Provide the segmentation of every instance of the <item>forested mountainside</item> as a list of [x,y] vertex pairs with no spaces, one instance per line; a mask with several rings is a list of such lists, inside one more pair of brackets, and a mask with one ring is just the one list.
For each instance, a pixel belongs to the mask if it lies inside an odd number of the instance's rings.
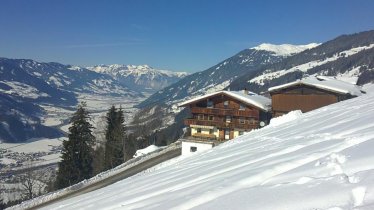
[[187,97],[190,97],[220,90],[229,85],[233,80],[258,69],[262,66],[278,62],[286,57],[299,52],[303,50],[317,46],[317,44],[301,45],[279,45],[263,44],[253,48],[246,49],[231,57],[206,70],[189,75],[177,82],[157,92],[139,105],[141,107],[164,104],[172,104],[178,101],[183,100]]

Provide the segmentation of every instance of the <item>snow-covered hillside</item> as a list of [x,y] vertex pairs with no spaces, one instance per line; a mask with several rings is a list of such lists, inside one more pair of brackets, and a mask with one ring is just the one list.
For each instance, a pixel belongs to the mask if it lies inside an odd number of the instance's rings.
[[374,209],[374,154],[371,150],[374,146],[374,87],[370,86],[368,94],[349,100],[325,107],[302,115],[293,113],[278,120],[278,122],[261,129],[249,133],[204,152],[187,157],[181,157],[171,160],[137,175],[101,189],[48,206],[46,209],[196,209],[287,209],[291,210],[314,209]]
[[133,87],[137,90],[149,90],[153,92],[166,87],[176,82],[188,74],[185,72],[176,72],[165,70],[158,70],[151,67],[147,65],[138,65],[140,66],[132,65],[113,64],[111,65],[99,65],[91,67],[86,68],[99,73],[108,74],[129,87]]
[[[265,66],[254,73],[248,73],[237,78],[229,84],[231,89],[247,89],[257,93],[266,92],[268,88],[297,80],[310,75],[318,75],[344,77],[356,77],[357,84],[362,85],[374,81],[374,30],[347,35],[343,35],[319,45],[284,58],[280,62]],[[289,46],[273,46],[269,44],[264,44],[255,48],[273,51],[275,54],[291,52],[297,48]]]

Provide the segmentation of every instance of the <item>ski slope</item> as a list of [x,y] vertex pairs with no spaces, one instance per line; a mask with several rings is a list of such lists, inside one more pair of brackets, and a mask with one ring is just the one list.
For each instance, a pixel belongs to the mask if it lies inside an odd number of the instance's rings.
[[327,209],[331,210],[348,209],[359,209],[363,210],[374,209],[374,101],[373,86],[365,95],[304,114],[296,112],[277,120],[274,124],[252,132],[220,145],[210,150],[187,157],[180,157],[161,164],[140,174],[126,179],[104,188],[53,204],[44,209],[259,209],[263,210],[284,209],[291,210],[314,209]]

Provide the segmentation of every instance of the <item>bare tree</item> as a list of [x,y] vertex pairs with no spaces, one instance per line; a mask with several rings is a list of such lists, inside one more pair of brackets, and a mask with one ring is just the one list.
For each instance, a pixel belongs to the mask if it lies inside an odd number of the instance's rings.
[[25,199],[31,199],[41,194],[42,194],[43,190],[46,185],[42,180],[42,174],[40,171],[33,169],[34,165],[31,163],[27,163],[26,166],[25,173],[21,174],[20,177],[20,186],[22,197]]

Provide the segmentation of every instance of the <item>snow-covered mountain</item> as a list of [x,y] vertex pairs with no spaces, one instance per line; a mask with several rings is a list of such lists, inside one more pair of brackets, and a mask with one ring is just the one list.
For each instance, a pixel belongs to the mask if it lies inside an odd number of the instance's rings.
[[340,36],[332,40],[299,53],[288,57],[277,63],[261,67],[254,73],[246,74],[230,83],[230,88],[238,89],[239,88],[246,88],[256,92],[266,91],[269,87],[278,85],[298,79],[308,75],[321,75],[343,77],[357,77],[359,86],[374,80],[374,31],[368,31],[355,34]]
[[[139,101],[145,98],[144,92],[148,94],[173,83],[184,77],[188,73],[180,72],[174,72],[154,69],[146,65],[140,66],[111,65],[107,66],[103,65],[92,67],[90,69],[76,66],[68,65],[52,62],[48,63],[40,62],[28,59],[16,59],[0,58],[0,141],[15,142],[37,137],[45,137],[52,138],[61,136],[61,132],[55,128],[50,128],[41,124],[41,118],[46,114],[44,110],[41,106],[58,107],[66,108],[70,109],[77,104],[78,98],[83,95],[89,98],[112,97],[123,97],[123,100],[130,99],[133,101]],[[95,95],[100,95],[100,97],[95,97]],[[18,132],[22,130],[25,132]]]
[[[75,66],[61,64],[52,62],[48,63],[38,62],[33,60],[23,59],[14,59],[0,58],[0,70],[1,78],[0,82],[9,84],[12,83],[17,83],[27,85],[34,88],[40,92],[44,92],[49,94],[50,89],[60,92],[63,91],[73,93],[106,94],[137,95],[138,93],[129,89],[129,88],[107,75],[94,72],[87,69]],[[44,83],[42,85],[38,83]]]
[[[187,157],[179,157],[163,163],[144,172],[118,182],[104,188],[61,201],[45,207],[43,209],[90,209],[94,207],[98,209],[255,209],[270,210],[277,209],[300,210],[306,209],[346,210],[350,209],[367,210],[374,208],[374,154],[372,150],[374,143],[374,88],[372,84],[367,91],[368,94],[321,108],[305,114],[298,112],[292,112],[275,120],[268,126],[251,132],[206,151]],[[32,207],[34,203],[48,200],[48,195],[14,207],[13,209]]]
[[182,78],[189,74],[185,72],[177,72],[162,70],[155,69],[147,65],[130,65],[115,64],[111,65],[99,65],[91,67],[86,68],[96,72],[105,74],[113,76],[116,80],[125,85],[135,90],[139,91],[143,91],[154,92],[161,89],[166,87],[178,81]]
[[307,49],[317,46],[318,44],[313,43],[306,45],[278,45],[262,44],[256,47],[246,49],[231,57],[206,70],[189,75],[172,85],[164,89],[159,91],[140,104],[141,107],[166,103],[167,104],[174,104],[179,101],[202,94],[213,92],[217,90],[221,90],[228,86],[232,81],[244,74],[248,74],[256,70],[262,66],[272,64],[277,62],[292,54],[299,52],[300,50]]

